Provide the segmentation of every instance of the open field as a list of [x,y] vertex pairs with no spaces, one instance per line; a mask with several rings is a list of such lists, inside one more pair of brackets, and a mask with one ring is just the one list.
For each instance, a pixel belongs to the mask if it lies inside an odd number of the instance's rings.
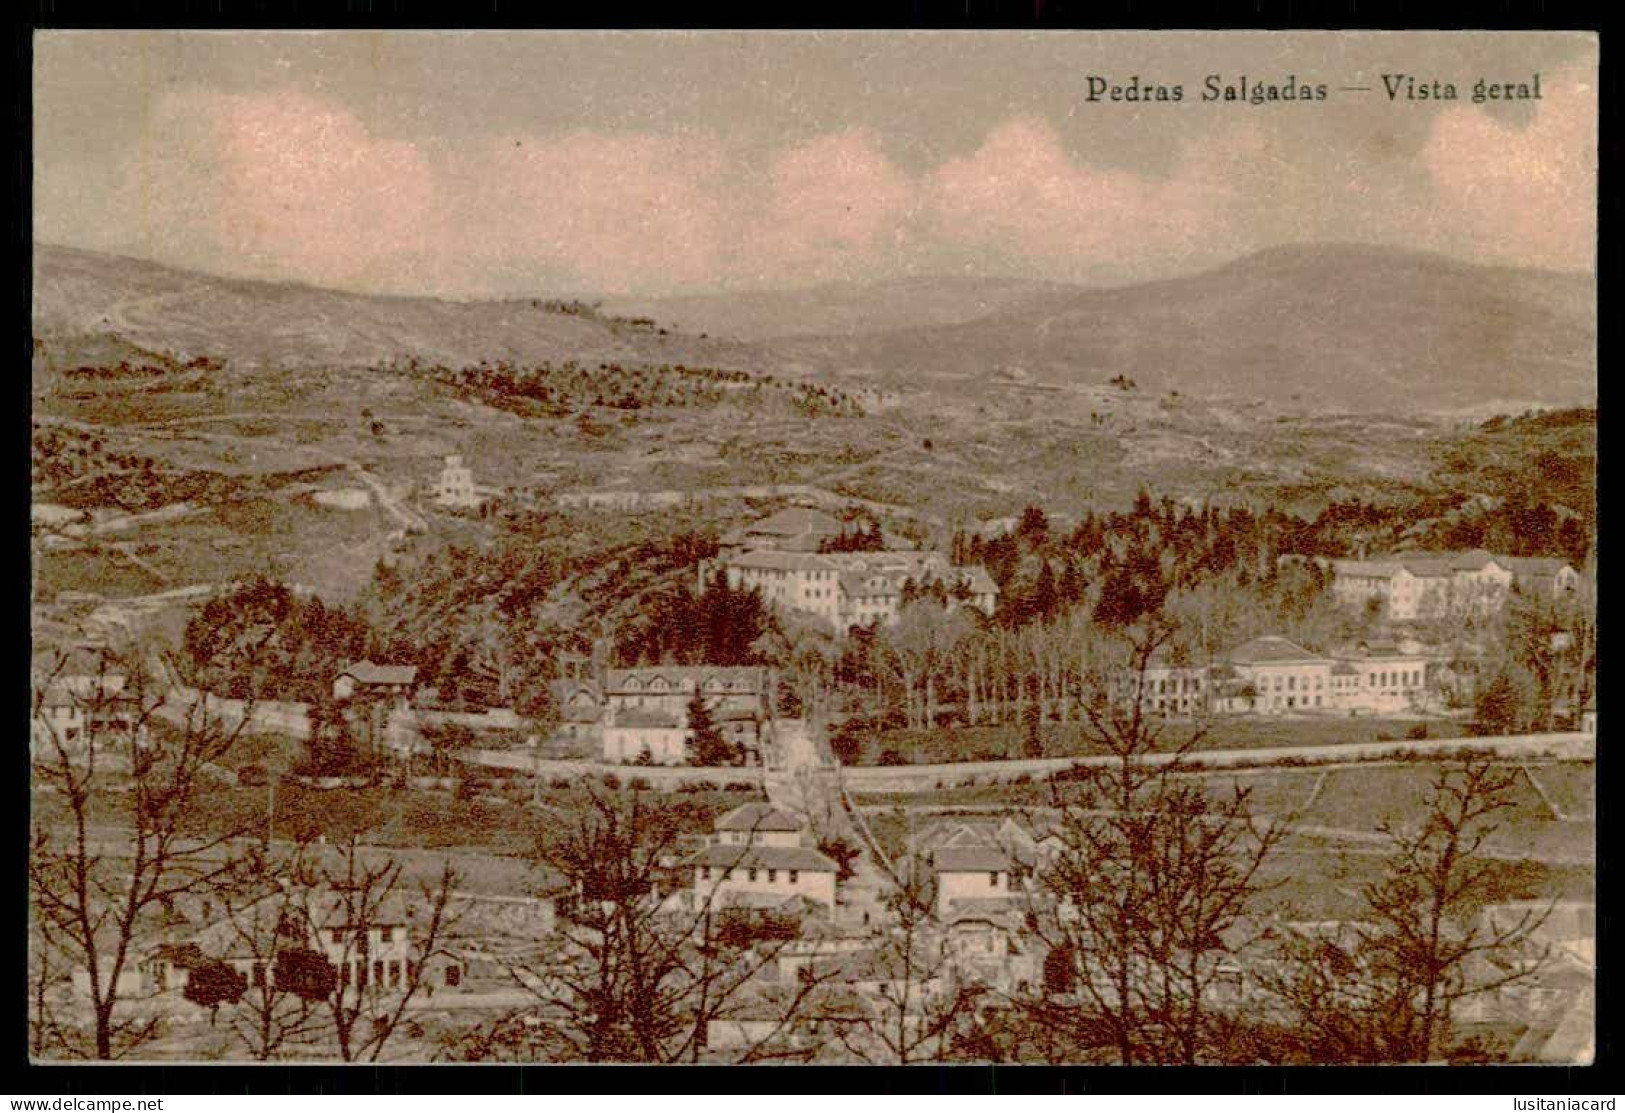
[[[529,802],[529,788],[521,779],[472,793],[380,787],[320,790],[285,782],[275,792],[275,818],[270,830],[278,840],[323,836],[331,843],[356,833],[366,845],[399,858],[410,881],[431,881],[449,856],[469,890],[496,893],[530,892],[540,881],[533,857],[537,839],[550,823],[584,805],[588,797],[580,786],[550,785],[542,790],[540,811]],[[1384,851],[1377,825],[1414,816],[1438,766],[1411,763],[1395,766],[1252,770],[1201,775],[1216,794],[1246,789],[1255,815],[1292,821],[1298,829],[1270,865],[1267,905],[1299,917],[1334,918],[1357,912],[1360,886],[1376,877]],[[1515,805],[1488,844],[1496,899],[1595,899],[1596,826],[1586,807],[1594,790],[1595,764],[1588,762],[1543,762],[1520,766],[1541,782],[1545,798],[1522,776],[1514,791]],[[1077,786],[1028,784],[953,790],[908,796],[859,795],[870,826],[890,855],[902,851],[910,831],[955,815],[1037,814],[1079,798]],[[262,838],[270,790],[219,786],[206,793],[194,821],[194,833],[217,833],[247,827]],[[659,804],[690,835],[706,833],[721,813],[754,797],[750,792],[661,793]],[[128,798],[112,794],[91,819],[113,836]],[[34,794],[36,820],[50,824],[66,817],[52,794]],[[1554,819],[1546,799],[1560,800],[1571,818]]]
[[[1340,918],[1357,913],[1360,886],[1377,878],[1385,848],[1377,828],[1384,820],[1400,824],[1421,811],[1421,800],[1440,767],[1421,763],[1389,766],[1257,770],[1199,775],[1213,793],[1227,796],[1238,788],[1248,792],[1250,808],[1256,816],[1290,820],[1299,828],[1268,867],[1272,890],[1264,903],[1310,918]],[[1555,820],[1544,799],[1522,775],[1514,788],[1514,806],[1485,847],[1493,863],[1495,899],[1595,899],[1596,822],[1582,809],[1596,774],[1591,762],[1549,762],[1515,767],[1533,774],[1549,795],[1575,807],[1570,819]],[[910,796],[860,793],[856,798],[877,838],[891,855],[906,846],[910,831],[956,815],[985,819],[1003,814],[1040,815],[1080,799],[1078,786],[1030,784],[950,790]]]
[[[589,805],[589,793],[579,785],[544,786],[540,794],[540,808],[531,803],[530,785],[517,780],[505,787],[499,784],[464,792],[387,787],[316,789],[285,781],[274,791],[274,818],[268,828],[278,840],[324,837],[330,842],[357,835],[370,846],[422,851],[456,849],[470,854],[519,859],[533,853],[538,835],[562,812],[572,812]],[[198,835],[216,835],[245,828],[262,838],[273,794],[270,788],[215,785],[202,794],[188,831]],[[759,793],[716,791],[674,793],[657,797],[658,806],[686,833],[707,833],[718,814],[758,797]],[[90,819],[95,826],[118,830],[130,804],[127,795],[109,794],[98,797]],[[65,806],[50,793],[35,793],[33,803],[37,823],[58,824],[66,818]]]

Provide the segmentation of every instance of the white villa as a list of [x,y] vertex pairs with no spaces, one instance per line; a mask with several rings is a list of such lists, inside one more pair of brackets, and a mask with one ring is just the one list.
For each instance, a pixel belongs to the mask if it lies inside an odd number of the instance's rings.
[[472,471],[465,463],[461,455],[448,455],[434,489],[434,499],[437,504],[448,509],[466,510],[479,508],[483,501],[476,491]]
[[[1148,713],[1182,717],[1206,712],[1277,713],[1312,711],[1375,714],[1412,712],[1426,698],[1429,658],[1422,651],[1375,642],[1338,655],[1317,654],[1281,636],[1268,635],[1244,643],[1212,666],[1177,664],[1162,658],[1147,666],[1140,690],[1141,707]],[[1132,703],[1135,677],[1123,676],[1121,694]]]
[[755,550],[722,557],[718,562],[703,562],[700,569],[701,590],[718,567],[724,570],[730,588],[758,590],[765,601],[781,609],[824,620],[842,634],[858,626],[890,623],[899,616],[905,583],[921,586],[940,584],[948,594],[950,606],[963,603],[991,616],[997,600],[997,588],[983,567],[954,567],[942,553],[914,550],[816,553]]
[[612,763],[642,763],[658,765],[682,765],[686,760],[690,732],[683,714],[658,709],[612,708],[603,716],[602,735],[604,761]]
[[1389,620],[1401,622],[1468,612],[1488,613],[1500,607],[1515,586],[1521,591],[1553,597],[1576,590],[1581,576],[1567,563],[1557,558],[1516,558],[1477,551],[1435,554],[1405,553],[1364,560],[1333,560],[1332,593],[1343,602],[1362,607],[1377,599]]
[[804,843],[810,836],[803,817],[765,803],[753,803],[734,810],[716,822],[714,841],[691,860],[695,899],[736,907],[773,908],[800,897],[833,910],[836,900],[838,867],[833,860]]
[[597,683],[567,682],[554,686],[568,721],[586,727],[598,724],[605,762],[628,763],[645,760],[652,764],[674,765],[685,763],[691,734],[687,708],[698,690],[722,736],[751,760],[758,750],[762,723],[767,717],[770,685],[766,670],[756,667],[654,666],[606,670]]

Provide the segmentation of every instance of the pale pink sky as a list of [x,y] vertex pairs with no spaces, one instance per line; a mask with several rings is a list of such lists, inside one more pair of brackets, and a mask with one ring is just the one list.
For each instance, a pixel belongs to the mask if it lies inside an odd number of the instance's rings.
[[[648,294],[953,272],[1106,282],[1175,274],[1279,243],[1350,239],[1430,249],[1476,261],[1585,270],[1593,265],[1596,204],[1596,39],[1582,35],[1193,35],[369,33],[272,34],[47,33],[36,37],[35,234],[41,240],[124,252],[211,271],[380,291],[465,296],[551,292]],[[1392,70],[1454,81],[1465,96],[1478,76],[1521,81],[1541,72],[1543,100],[1519,106],[1388,102],[1378,75]],[[1289,76],[1332,87],[1322,105],[1216,106],[1199,102],[1206,74],[1279,83]],[[1184,84],[1184,103],[1141,107],[1086,102],[1086,75]],[[1376,86],[1375,93],[1341,93],[1340,85]]]

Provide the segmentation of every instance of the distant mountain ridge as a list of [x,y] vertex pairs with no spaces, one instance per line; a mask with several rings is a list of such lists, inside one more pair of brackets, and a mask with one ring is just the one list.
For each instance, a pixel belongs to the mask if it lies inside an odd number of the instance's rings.
[[[527,299],[466,302],[353,294],[305,286],[218,277],[90,251],[41,245],[35,250],[33,319],[36,337],[110,338],[151,351],[258,366],[367,365],[409,359],[466,366],[483,360],[672,363],[875,381],[884,385],[977,394],[999,389],[1000,372],[1042,383],[1101,385],[1120,375],[1136,381],[1139,391],[1290,401],[1313,408],[1365,411],[1458,410],[1595,403],[1597,289],[1591,276],[1480,265],[1391,248],[1317,244],[1271,249],[1192,276],[1112,288],[1089,288],[1011,279],[943,278],[608,304],[601,315],[570,313]],[[731,319],[738,336],[705,326]],[[655,326],[628,321],[631,316],[654,316]]]
[[958,325],[847,337],[797,338],[778,347],[799,359],[877,373],[898,382],[954,384],[978,381],[999,368],[1014,368],[1037,381],[1104,383],[1120,374],[1134,380],[1142,391],[1179,390],[1187,394],[1301,400],[1339,409],[1415,408],[1450,411],[1489,403],[1569,405],[1596,399],[1596,286],[1590,275],[1477,265],[1381,246],[1311,245],[1265,250],[1201,274],[1129,286],[1055,291]]
[[1040,296],[1080,289],[1066,284],[1036,280],[947,275],[905,278],[871,283],[839,282],[786,290],[758,290],[646,299],[605,299],[605,310],[619,314],[649,316],[691,332],[709,332],[758,342],[798,336],[847,335],[956,324],[1008,309]]

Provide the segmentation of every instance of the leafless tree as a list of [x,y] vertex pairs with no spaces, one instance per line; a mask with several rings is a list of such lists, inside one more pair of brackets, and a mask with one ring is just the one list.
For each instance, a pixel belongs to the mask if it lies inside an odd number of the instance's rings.
[[725,1053],[736,1063],[804,1056],[787,1040],[818,982],[767,986],[787,939],[754,940],[727,920],[709,891],[668,893],[679,832],[670,812],[649,806],[638,793],[594,792],[578,814],[553,826],[539,841],[540,864],[559,876],[563,894],[560,930],[543,959],[510,965],[511,975],[535,1002],[522,1016],[509,1017],[461,1039],[452,1053],[471,1058],[544,1056],[555,1061],[662,1063],[695,1063],[718,1056],[714,1031],[748,1012],[773,1017],[773,1028],[763,1037]]
[[1529,908],[1501,925],[1479,918],[1478,908],[1493,895],[1496,863],[1480,853],[1515,804],[1511,794],[1517,770],[1497,770],[1488,760],[1441,770],[1423,799],[1423,820],[1412,826],[1382,825],[1392,847],[1380,878],[1363,886],[1364,917],[1333,938],[1293,938],[1284,942],[1282,972],[1272,979],[1272,988],[1284,1000],[1318,1062],[1425,1062],[1437,1059],[1451,1048],[1453,1014],[1457,1004],[1534,977],[1548,955],[1534,940],[1550,909]]
[[229,930],[228,944],[233,956],[251,960],[249,983],[230,1020],[234,1033],[254,1059],[264,1061],[280,1057],[290,1049],[322,1039],[326,1035],[327,1019],[320,1008],[322,985],[311,990],[292,969],[303,959],[318,960],[307,964],[317,966],[326,961],[313,946],[312,930],[305,918],[304,893],[294,882],[309,876],[309,843],[300,843],[285,860],[275,860],[260,852],[252,855],[238,892],[223,911]]
[[932,913],[928,881],[918,868],[904,872],[889,896],[873,947],[861,955],[859,969],[833,964],[834,978],[861,988],[846,996],[857,998],[829,1020],[840,1022],[829,1026],[848,1055],[866,1063],[905,1065],[954,1059],[974,1029],[977,1004],[990,996],[984,987],[962,978],[951,957],[946,935]]
[[[231,884],[239,867],[231,848],[253,820],[209,831],[198,820],[195,809],[213,766],[231,749],[248,718],[248,708],[236,727],[227,728],[201,698],[184,708],[167,707],[138,655],[100,652],[93,674],[68,677],[69,655],[60,653],[33,693],[34,789],[45,794],[35,812],[29,861],[30,894],[41,930],[36,943],[57,951],[61,959],[84,974],[92,1019],[90,1047],[70,1038],[53,1049],[70,1057],[118,1058],[151,1038],[158,1031],[158,1017],[130,1015],[125,980],[163,940],[164,918],[177,901],[214,893]],[[47,696],[67,693],[68,726],[46,710]],[[73,1027],[49,1024],[45,1030],[67,1037]]]
[[1106,764],[1079,768],[1079,793],[1060,803],[1059,847],[1040,871],[1039,898],[1034,900],[1033,921],[1041,940],[1071,964],[1072,993],[1035,993],[1023,1004],[1047,1026],[1076,1032],[1079,1053],[1104,1041],[1121,1063],[1197,1064],[1209,1058],[1214,1019],[1211,992],[1221,969],[1242,945],[1246,910],[1265,887],[1262,869],[1285,835],[1285,825],[1260,821],[1251,814],[1248,790],[1235,786],[1228,795],[1209,793],[1184,760],[1203,735],[1201,725],[1182,730],[1177,740],[1146,708],[1147,671],[1173,630],[1155,618],[1131,637],[1115,668],[1107,665],[1094,677],[1083,709],[1089,741],[1110,756]]
[[83,1042],[83,1034],[72,1030],[72,1022],[59,1014],[59,1004],[64,996],[71,992],[70,977],[63,960],[64,951],[49,920],[41,919],[31,908],[29,961],[30,1053],[37,1058],[54,1051],[75,1049]]
[[[336,859],[309,861],[290,882],[298,891],[302,917],[317,941],[328,938],[328,958],[339,974],[323,1004],[342,1061],[378,1062],[401,1024],[408,1008],[428,986],[429,969],[436,960],[447,957],[446,941],[458,917],[451,903],[458,876],[448,861],[435,883],[421,883],[413,895],[403,881],[401,861],[387,854],[367,850],[353,834],[337,851]],[[409,954],[395,979],[377,976],[379,959],[373,949],[385,942],[383,931],[404,930]]]

